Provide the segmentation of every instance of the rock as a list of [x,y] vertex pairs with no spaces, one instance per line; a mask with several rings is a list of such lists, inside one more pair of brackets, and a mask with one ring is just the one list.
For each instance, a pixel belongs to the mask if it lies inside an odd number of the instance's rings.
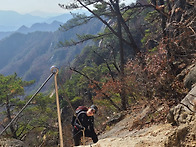
[[174,128],[176,129],[172,131],[165,142],[165,147],[169,147],[173,146],[177,147],[186,146],[196,146],[196,125],[195,127],[196,119],[196,67],[195,65],[191,65],[186,71],[187,73],[184,79],[184,83],[186,87],[190,90],[188,94],[185,97],[178,105],[171,109],[170,110],[168,115],[167,116],[167,122],[171,123],[173,125],[177,125],[178,127]]
[[195,111],[196,103],[196,86],[192,88],[192,89],[181,102],[181,103],[174,107],[175,108],[170,109],[169,114],[167,116],[167,121],[173,125],[178,125],[182,124],[189,123],[194,120],[196,119],[196,114],[195,116],[196,109]]
[[28,147],[21,141],[16,139],[10,138],[1,138],[0,141],[0,146],[5,147]]
[[188,132],[189,128],[188,125],[184,124],[186,125],[182,125],[177,128],[167,139],[165,142],[165,147],[175,147],[173,146],[177,147],[181,147],[183,142],[185,141],[185,138],[189,131]]
[[116,114],[109,119],[106,124],[110,126],[122,120],[124,116],[122,113],[118,113]]
[[188,146],[192,147],[196,146],[196,125],[195,127],[196,120],[194,121],[193,121],[189,124],[183,124],[173,130],[170,134],[165,141],[164,146],[167,147],[174,147],[172,146],[178,147],[185,146],[189,147]]
[[189,68],[189,73],[185,76],[184,81],[184,83],[185,87],[189,89],[189,91],[196,82],[196,65],[194,64],[195,65],[191,65]]

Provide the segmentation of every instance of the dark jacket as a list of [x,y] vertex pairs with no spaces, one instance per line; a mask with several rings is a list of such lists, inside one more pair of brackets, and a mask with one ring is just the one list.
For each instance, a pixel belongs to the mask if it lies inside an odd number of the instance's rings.
[[92,116],[87,116],[86,111],[83,111],[79,113],[76,118],[73,124],[74,129],[73,130],[73,136],[75,144],[75,146],[78,146],[80,143],[80,139],[82,136],[83,135],[81,130],[84,128],[85,128],[85,137],[91,137],[94,143],[96,143],[98,140],[98,138],[94,130],[94,117]]
[[78,131],[82,129],[84,126],[85,130],[93,131],[94,133],[94,117],[92,116],[87,116],[86,111],[83,111],[78,114],[76,119],[75,120],[74,125],[74,129],[76,129]]

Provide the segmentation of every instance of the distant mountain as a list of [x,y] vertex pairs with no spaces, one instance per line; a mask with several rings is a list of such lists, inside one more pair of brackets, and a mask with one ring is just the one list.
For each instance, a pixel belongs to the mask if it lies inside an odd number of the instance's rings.
[[58,16],[47,18],[37,16],[33,16],[29,14],[25,14],[25,15],[17,13],[18,12],[10,11],[0,11],[0,32],[1,32],[15,31],[22,26],[30,27],[32,25],[36,23],[52,23],[53,21],[57,21],[63,23],[64,23],[68,20],[72,18],[72,15],[68,13],[67,14],[63,14]]
[[[55,16],[48,17],[44,17],[34,16],[30,14],[25,14],[25,15],[12,11],[4,11],[0,10],[0,40],[6,37],[7,37],[15,32],[26,33],[28,33],[36,31],[46,31],[53,32],[57,30],[61,24],[65,23],[72,18],[72,17],[71,13],[70,13],[67,13]],[[72,12],[73,13],[84,13],[88,15],[90,14],[84,10],[76,10]]]
[[14,32],[0,32],[0,40],[6,37],[7,37],[13,33]]
[[14,31],[20,27],[20,26],[24,25],[29,26],[37,22],[40,22],[44,20],[44,18],[38,16],[34,16],[27,14],[23,15],[13,11],[0,11],[0,31],[3,32],[10,31]]
[[19,33],[23,33],[25,34],[38,31],[45,32],[53,32],[58,30],[60,26],[60,25],[64,24],[62,22],[54,21],[50,24],[43,22],[45,23],[36,23],[34,24],[30,27],[28,27],[24,25],[20,27],[20,28],[15,31],[7,32],[0,32],[0,40],[11,35],[12,34],[17,32]]
[[[55,21],[57,21],[63,23],[67,22],[68,20],[72,18],[72,17],[71,13],[67,13],[55,16],[48,17],[44,17],[34,16],[30,14],[20,14],[14,11],[10,11],[0,10],[0,32],[16,31],[16,30],[22,26],[30,27],[31,26],[36,23],[49,23],[49,24]],[[83,10],[79,10],[81,11],[73,11],[73,13],[86,13],[87,15],[90,14]]]
[[24,26],[22,26],[17,30],[14,32],[24,33],[26,33],[24,34],[37,31],[48,32],[52,32],[57,31],[61,24],[62,25],[63,23],[57,21],[53,21],[51,24],[45,23],[36,23],[31,26],[32,27],[27,27],[23,25]]
[[[53,21],[57,21],[65,23],[66,22],[70,19],[73,18],[72,14],[70,13],[64,13],[66,14],[59,15],[52,17],[48,18],[45,22],[48,23],[52,23]],[[89,12],[85,10],[79,9],[80,10],[75,10],[71,12],[74,13],[78,13],[83,14],[90,15],[90,12]]]
[[45,20],[46,23],[51,23],[55,21],[58,21],[64,23],[66,22],[72,18],[74,17],[69,13],[65,13],[67,14],[58,15],[58,16],[51,17]]
[[[102,27],[102,23],[94,18],[90,23],[75,28],[66,32],[62,32],[58,30],[54,32],[34,32],[26,34],[18,33],[13,33],[8,37],[0,40],[0,74],[9,75],[15,72],[21,77],[25,80],[37,80],[35,85],[39,86],[46,78],[50,74],[50,70],[49,70],[52,65],[56,65],[59,67],[68,65],[69,63],[73,61],[76,55],[80,54],[80,53],[84,46],[88,44],[92,44],[91,40],[82,44],[75,46],[63,48],[58,48],[57,50],[57,45],[59,41],[74,39],[76,38],[76,34],[83,34],[87,33],[90,34],[94,34],[100,31]],[[23,29],[27,29],[24,26]]]

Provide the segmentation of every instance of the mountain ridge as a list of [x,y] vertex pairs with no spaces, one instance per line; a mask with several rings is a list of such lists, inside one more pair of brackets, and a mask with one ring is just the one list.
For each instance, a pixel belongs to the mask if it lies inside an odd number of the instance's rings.
[[91,34],[95,34],[101,30],[103,24],[99,21],[94,19],[88,23],[65,32],[58,30],[54,32],[43,32],[39,31],[27,33],[27,34],[16,32],[12,34],[8,37],[0,40],[0,50],[1,54],[0,63],[0,73],[4,75],[8,75],[12,74],[16,72],[18,76],[23,78],[23,79],[28,81],[31,80],[36,80],[35,85],[40,85],[41,82],[43,82],[50,72],[49,70],[52,65],[57,65],[58,67],[63,66],[67,66],[81,51],[87,44],[92,44],[92,42],[87,42],[79,45],[63,48],[57,48],[59,41],[63,41],[72,39],[76,39],[77,33],[84,34],[86,33]]
[[[39,22],[43,20],[43,18],[38,16],[33,16],[29,14],[21,14],[17,12],[13,11],[9,11],[1,10],[0,13],[0,20],[1,18],[0,27],[1,25],[0,30],[1,31],[13,31],[17,29],[19,27],[23,25],[29,26],[36,22]],[[2,27],[3,27],[5,28],[2,29]],[[11,18],[9,19],[6,18]],[[10,28],[9,30],[7,29]]]
[[41,23],[36,23],[31,26],[32,27],[27,27],[24,25],[22,26],[17,30],[15,32],[23,33],[27,34],[27,33],[39,31],[48,32],[53,32],[57,30],[58,30],[58,28],[64,23],[55,20],[54,22],[53,20],[53,22],[49,24],[45,22]]
[[[52,23],[54,21],[61,21],[59,22],[64,23],[73,17],[72,16],[70,13],[67,13],[55,16],[50,17],[46,17],[34,16],[30,14],[21,14],[17,12],[13,11],[10,11],[0,10],[0,21],[1,19],[0,26],[0,32],[16,31],[19,28],[24,25],[28,27],[29,27],[36,23]],[[8,18],[10,19],[7,19]]]
[[[67,12],[63,14],[56,14],[55,16],[51,14],[51,16],[46,17],[42,17],[29,14],[21,14],[15,11],[4,10],[0,10],[0,32],[16,31],[19,28],[24,25],[28,27],[32,26],[35,23],[49,23],[49,24],[53,22],[54,21],[58,21],[62,23],[65,23],[72,18],[72,14],[68,12]],[[88,15],[89,14],[87,11],[83,10],[77,11],[79,10],[76,10],[71,13],[84,13]]]
[[20,33],[24,33],[25,34],[38,31],[47,32],[53,32],[57,31],[60,26],[61,25],[64,23],[54,20],[53,22],[49,24],[49,23],[44,22],[42,23],[34,23],[32,26],[28,27],[24,25],[23,25],[15,31],[4,32],[0,32],[0,40],[9,36],[12,34],[16,33],[16,32]]
[[[60,26],[60,25],[65,23],[69,20],[73,18],[72,14],[70,13],[60,14],[55,16],[47,17],[34,16],[30,14],[21,14],[17,12],[13,11],[10,11],[0,10],[0,21],[1,19],[0,26],[0,40],[6,37],[7,37],[15,32],[26,33],[28,33],[36,31],[51,31],[53,32],[57,30]],[[81,13],[84,13],[88,15],[89,14],[85,11],[81,11]],[[78,11],[74,11],[73,13],[78,13]],[[7,18],[11,18],[12,19],[7,19]]]

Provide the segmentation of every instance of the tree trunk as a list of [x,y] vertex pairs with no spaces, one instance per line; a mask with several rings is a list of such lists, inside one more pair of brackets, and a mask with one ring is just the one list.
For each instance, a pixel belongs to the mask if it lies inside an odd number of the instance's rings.
[[[167,34],[166,33],[166,22],[167,20],[165,15],[161,14],[162,23],[161,24],[163,36],[163,38],[165,38]],[[164,0],[159,0],[160,5],[161,9],[161,10],[164,14],[164,7],[161,6],[164,6]]]
[[[9,98],[7,95],[6,102],[6,108],[7,114],[8,122],[11,122],[12,118],[11,120],[11,112],[10,108],[11,110],[9,103]],[[16,130],[14,128],[13,123],[12,125],[11,123],[10,128],[12,135],[13,138],[17,139]]]
[[[123,43],[122,34],[121,19],[121,15],[117,14],[117,17],[118,31],[119,46],[120,50],[120,60],[121,64],[120,69],[120,78],[122,86],[120,94],[121,98],[121,105],[123,106],[121,106],[123,110],[126,110],[127,109],[128,101],[126,96],[125,83],[125,79],[124,81],[125,76],[124,71],[125,62],[124,57],[124,52]],[[119,5],[119,4],[118,0],[117,0],[115,4],[114,3],[114,8],[117,13],[120,12]]]

